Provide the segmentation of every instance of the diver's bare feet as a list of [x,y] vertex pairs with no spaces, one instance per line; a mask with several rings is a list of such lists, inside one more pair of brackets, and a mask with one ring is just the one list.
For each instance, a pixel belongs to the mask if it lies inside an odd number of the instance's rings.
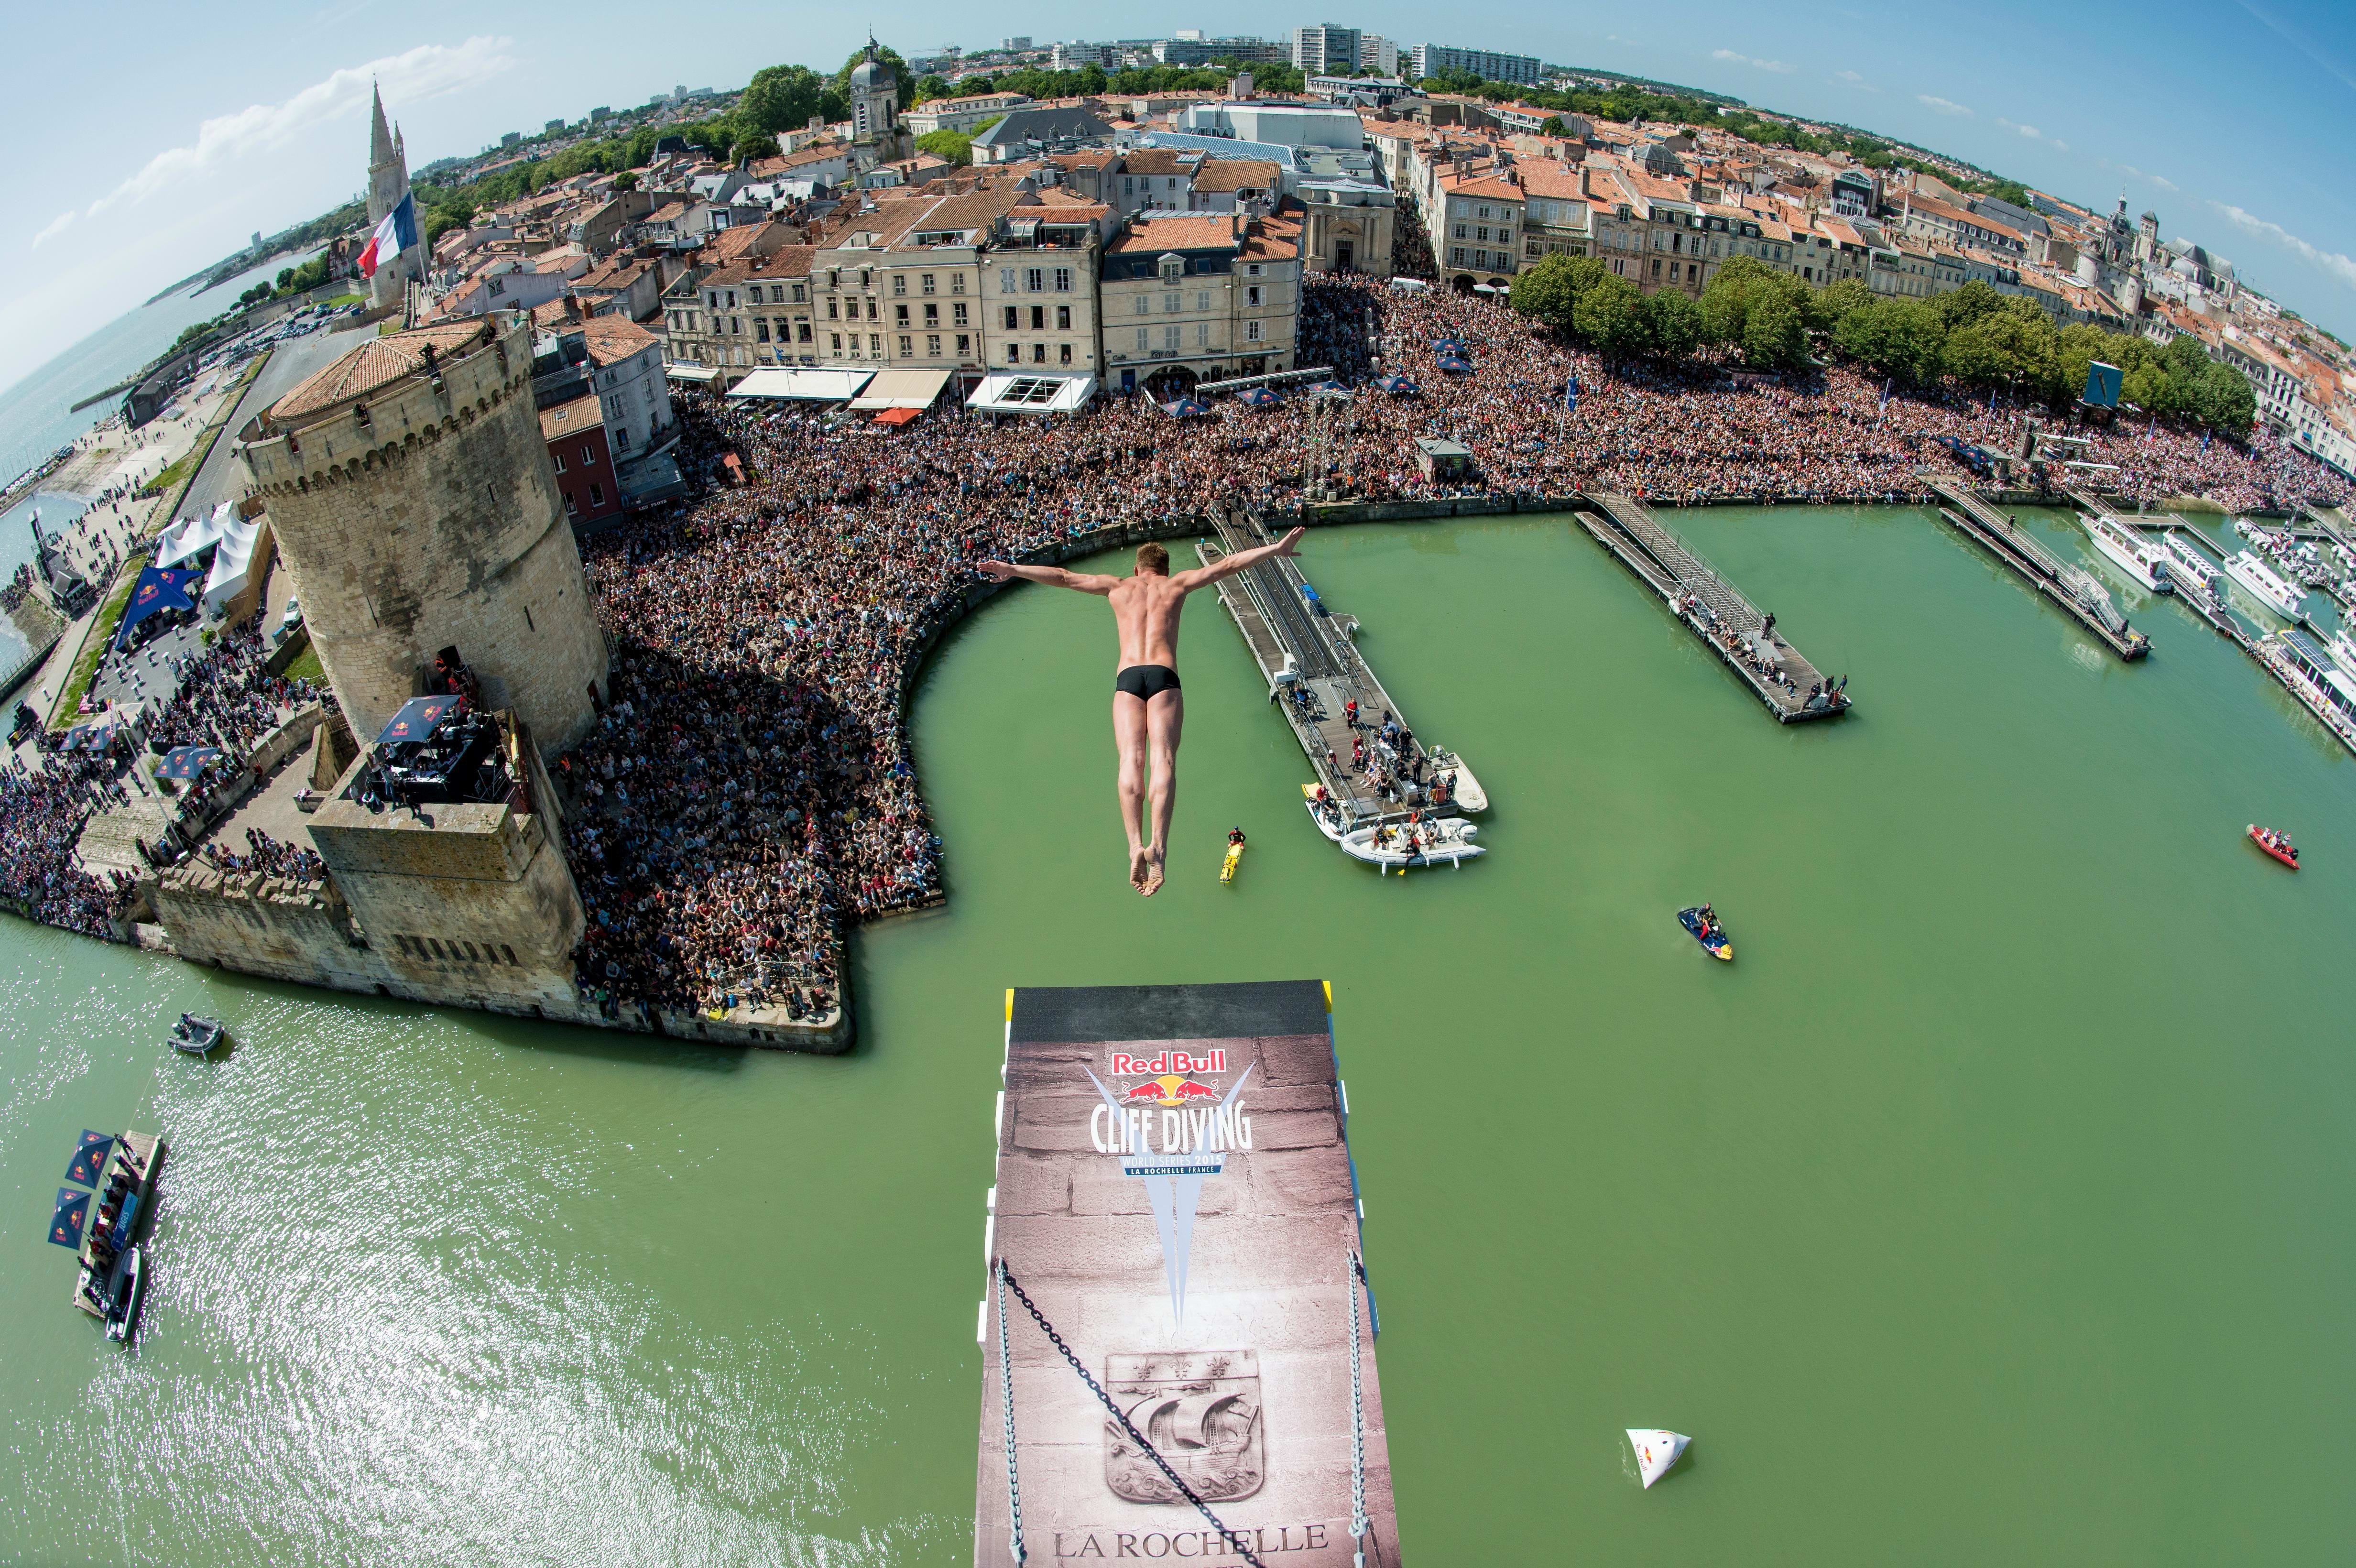
[[1144,896],[1150,897],[1161,888],[1164,880],[1164,858],[1162,849],[1158,846],[1149,852],[1148,862],[1148,874],[1140,890]]
[[1145,886],[1149,865],[1148,852],[1142,846],[1131,846],[1130,877],[1130,884],[1142,893],[1149,891]]

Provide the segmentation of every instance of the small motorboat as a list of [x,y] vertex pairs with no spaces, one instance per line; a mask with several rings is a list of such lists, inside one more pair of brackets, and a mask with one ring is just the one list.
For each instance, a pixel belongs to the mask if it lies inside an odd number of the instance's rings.
[[1301,788],[1307,810],[1322,834],[1333,843],[1341,844],[1344,834],[1345,827],[1340,807],[1324,790],[1323,785],[1312,783],[1301,784]]
[[2246,827],[2246,836],[2265,852],[2293,870],[2299,869],[2297,851],[2286,836],[2271,828],[2251,825]]
[[1708,905],[1686,908],[1678,912],[1677,919],[1704,949],[1719,959],[1730,962],[1733,956],[1732,947],[1722,924]]
[[1344,834],[1338,841],[1345,855],[1376,866],[1386,874],[1396,869],[1403,876],[1408,869],[1447,863],[1461,869],[1462,860],[1483,856],[1486,848],[1472,842],[1479,829],[1458,816],[1418,822],[1373,824]]
[[1440,803],[1453,810],[1477,814],[1486,809],[1488,799],[1478,781],[1459,755],[1435,746],[1428,755],[1432,778],[1445,785],[1445,801]]
[[1626,1429],[1636,1456],[1643,1487],[1647,1490],[1676,1463],[1692,1441],[1687,1435],[1662,1429]]
[[203,1056],[229,1040],[226,1028],[220,1020],[182,1013],[174,1027],[167,1042],[176,1050],[193,1056]]
[[1222,885],[1230,884],[1234,881],[1246,845],[1246,837],[1238,827],[1231,831],[1220,875]]
[[104,1317],[105,1331],[108,1338],[117,1341],[126,1340],[132,1332],[144,1289],[144,1246],[134,1244],[125,1248],[118,1261]]

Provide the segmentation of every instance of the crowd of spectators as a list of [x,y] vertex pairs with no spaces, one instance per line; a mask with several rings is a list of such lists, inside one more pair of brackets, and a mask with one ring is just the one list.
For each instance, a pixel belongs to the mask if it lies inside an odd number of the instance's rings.
[[[1450,437],[1471,448],[1482,486],[1517,496],[1609,488],[1672,504],[1726,498],[1821,502],[1922,499],[1921,466],[1949,462],[1940,436],[2007,448],[2029,413],[1954,398],[1894,398],[1837,366],[1803,385],[1740,377],[1718,368],[1611,368],[1538,332],[1500,302],[1343,277],[1306,287],[1297,363],[1329,367],[1360,395],[1313,432],[1305,399],[1261,411],[1215,399],[1210,416],[1173,418],[1151,397],[1113,398],[1079,415],[1001,424],[939,410],[897,433],[833,413],[723,405],[690,408],[679,455],[691,497],[594,540],[584,551],[594,594],[615,641],[611,699],[590,739],[557,768],[573,809],[570,848],[590,922],[575,962],[583,991],[613,1010],[625,1002],[717,1010],[746,1004],[821,1014],[839,994],[841,927],[937,899],[940,853],[910,769],[900,699],[914,658],[978,580],[969,563],[987,555],[1015,559],[1122,528],[1238,504],[1281,514],[1298,508],[1312,459],[1322,456],[1325,494],[1374,500],[1432,494],[1412,462],[1415,437]],[[2345,498],[2336,479],[2300,454],[2129,423],[2092,432],[2087,460],[2116,464],[2115,489],[2136,500],[2201,492],[2239,509],[2288,497]],[[1437,372],[1430,346],[1442,337],[1462,344],[1471,374]],[[1389,398],[1370,384],[1394,369],[1420,382],[1421,395]],[[1575,411],[1562,399],[1572,376],[1581,389]]]
[[313,880],[324,879],[327,869],[324,860],[314,849],[277,839],[262,829],[249,827],[244,835],[248,848],[243,854],[224,848],[217,842],[207,842],[200,854],[213,869],[231,873],[262,872],[267,875]]
[[80,869],[73,848],[91,811],[128,798],[117,775],[119,762],[110,754],[69,754],[44,757],[32,768],[13,755],[0,776],[0,900],[27,918],[89,936],[110,938],[110,923],[128,902],[134,880],[118,872],[102,880]]
[[242,756],[283,720],[289,707],[312,698],[311,683],[269,674],[258,614],[238,627],[225,628],[202,653],[191,658],[176,657],[174,672],[180,684],[177,695],[147,721],[148,735],[165,750],[182,745],[215,745],[234,756]]

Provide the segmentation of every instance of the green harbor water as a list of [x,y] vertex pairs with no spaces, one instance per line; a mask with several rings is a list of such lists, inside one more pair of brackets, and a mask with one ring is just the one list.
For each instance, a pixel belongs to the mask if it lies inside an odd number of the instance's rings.
[[[948,908],[862,933],[852,944],[861,1045],[843,1061],[703,1050],[266,986],[0,922],[0,1183],[11,1218],[0,1281],[0,1560],[13,1563],[929,1564],[969,1562],[983,1217],[1005,986],[1329,977],[1363,1189],[1403,1547],[1419,1563],[2337,1563],[2356,1533],[2346,1392],[2356,1377],[2356,1035],[2337,958],[2356,919],[2356,763],[2245,657],[2173,605],[2131,603],[2155,655],[2125,667],[1925,511],[1787,509],[1687,514],[1676,523],[1858,699],[1842,722],[1783,730],[1591,540],[1556,517],[1313,533],[1303,562],[1425,737],[1462,750],[1494,799],[1475,866],[1381,880],[1317,837],[1297,802],[1304,765],[1212,595],[1191,605],[1182,655],[1190,708],[1170,887],[1149,903],[1126,889],[1107,723],[1114,645],[1100,603],[1034,588],[1001,596],[936,651],[914,711],[918,765],[948,844]],[[127,1354],[69,1307],[70,1259],[41,1234],[79,1128],[161,1130],[172,1143],[142,1336]],[[1695,1435],[1682,1468],[1643,1493],[1621,1429],[1658,1424]],[[222,1014],[241,1040],[222,1061],[180,1061],[159,1040],[182,1008]],[[1706,898],[1728,919],[1738,962],[1712,964],[1672,918]],[[2289,874],[2242,840],[2250,820],[2289,829],[2308,868]],[[1237,885],[1216,883],[1225,831],[1252,835]]]

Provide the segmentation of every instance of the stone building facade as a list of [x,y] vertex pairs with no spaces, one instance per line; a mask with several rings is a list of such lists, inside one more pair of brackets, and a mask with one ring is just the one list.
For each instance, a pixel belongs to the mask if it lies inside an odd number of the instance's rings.
[[294,389],[241,432],[242,455],[291,571],[311,635],[358,738],[371,741],[406,700],[423,692],[425,675],[443,650],[454,647],[480,680],[487,705],[514,709],[532,732],[561,752],[585,733],[603,693],[608,660],[533,403],[531,333],[522,317],[497,316],[421,328],[368,341]]

